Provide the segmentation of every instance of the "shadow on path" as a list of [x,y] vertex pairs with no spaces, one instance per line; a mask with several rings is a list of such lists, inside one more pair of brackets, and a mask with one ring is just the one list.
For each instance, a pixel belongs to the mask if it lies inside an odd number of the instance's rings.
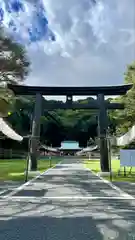
[[15,240],[13,239],[22,240],[56,240],[107,240],[111,239],[120,240],[129,240],[134,239],[135,235],[135,202],[127,201],[115,200],[105,200],[101,201],[95,200],[93,201],[89,200],[85,201],[67,200],[48,200],[41,202],[37,202],[10,200],[0,201],[1,209],[3,209],[0,214],[0,240]]
[[[111,188],[97,177],[90,172],[82,169],[78,167],[62,165],[56,169],[51,170],[49,174],[43,175],[31,183],[21,191],[20,191],[14,196],[28,196],[28,190],[31,197],[32,196],[39,197],[39,199],[21,198],[8,199],[0,200],[0,240],[70,240],[133,240],[135,237],[135,200],[115,200],[111,198],[117,191]],[[42,196],[51,197],[59,197],[62,196],[94,196],[101,197],[107,196],[111,199],[86,199],[80,200],[76,199],[72,200],[68,199],[55,199],[50,200],[41,198]]]
[[74,171],[76,170],[69,171],[65,170],[65,174],[63,173],[64,171],[62,171],[56,174],[56,170],[53,172],[52,170],[51,174],[42,175],[23,189],[14,194],[14,196],[23,196],[44,197],[48,197],[49,195],[54,197],[59,196],[92,196],[97,197],[120,196],[120,193],[111,187],[96,176],[92,174],[88,171],[89,172],[80,171],[82,170]]
[[127,182],[113,182],[113,184],[114,184],[120,188],[124,191],[133,196],[134,198],[135,196],[135,183]]

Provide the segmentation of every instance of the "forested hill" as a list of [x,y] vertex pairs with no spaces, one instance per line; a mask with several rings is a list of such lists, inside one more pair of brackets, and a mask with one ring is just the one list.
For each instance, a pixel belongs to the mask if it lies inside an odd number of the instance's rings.
[[[49,112],[44,108],[43,108],[41,120],[41,141],[48,145],[59,146],[62,140],[76,140],[80,142],[80,145],[85,146],[90,137],[95,138],[97,135],[97,111],[93,110],[62,110],[62,109],[50,111]],[[31,124],[32,116],[34,108],[34,101],[35,103],[34,97],[26,97],[28,98],[19,97],[16,101],[14,108],[10,116],[8,116],[7,120],[18,133],[22,135],[28,135],[31,131]],[[92,98],[88,98],[84,100],[78,100],[79,104],[87,103],[92,100]],[[44,100],[50,103],[56,103],[59,101],[49,100]]]

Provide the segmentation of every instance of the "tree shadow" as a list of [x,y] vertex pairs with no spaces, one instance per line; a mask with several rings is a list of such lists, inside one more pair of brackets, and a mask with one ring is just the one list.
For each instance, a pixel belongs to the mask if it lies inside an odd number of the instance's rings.
[[[65,168],[65,170],[60,168],[59,168],[57,172],[57,169],[51,170],[50,173],[43,175],[40,176],[23,189],[14,194],[14,196],[28,196],[39,197],[43,197],[54,196],[52,197],[61,196],[92,196],[97,197],[120,196],[120,194],[117,190],[112,188],[107,184],[102,181],[99,177],[91,173],[90,171],[86,170],[86,171],[79,169],[78,170],[74,169],[69,169]],[[125,191],[127,192],[126,188]]]
[[18,183],[15,182],[15,183],[11,181],[0,181],[0,197],[8,194],[14,190],[12,189],[18,188],[16,187],[20,186],[20,183],[16,182]]
[[[110,187],[109,185],[105,183],[100,179],[96,176],[92,174],[88,171],[84,172],[83,170],[79,170],[77,171],[73,170],[70,172],[66,171],[65,175],[64,173],[63,175],[63,171],[58,174],[51,172],[51,174],[49,174],[43,175],[36,179],[35,182],[30,183],[25,189],[26,190],[33,190],[33,196],[37,196],[36,193],[37,190],[45,190],[41,192],[44,194],[41,196],[47,196],[51,193],[54,197],[57,196],[65,196],[65,194],[69,196],[72,195],[76,196],[76,194],[80,196],[93,196],[100,197],[115,196],[119,196],[119,192]],[[22,190],[15,195],[18,196],[27,196],[24,191],[25,190]],[[34,194],[34,190],[35,188],[35,192]]]
[[122,190],[135,197],[135,183],[127,182],[115,182],[114,180],[113,184],[114,184],[118,187],[122,189]]
[[33,197],[31,196],[37,197],[41,197],[45,196],[45,195],[48,190],[44,189],[22,189],[22,190],[14,194],[14,196],[19,196],[17,197],[22,196]]
[[[46,174],[39,177],[32,182],[21,191],[19,191],[15,196],[24,196],[24,199],[14,197],[14,199],[0,199],[0,240],[10,240],[15,239],[22,240],[26,239],[31,240],[38,240],[42,239],[49,240],[53,240],[57,239],[62,240],[85,240],[89,239],[98,240],[105,240],[110,239],[121,240],[129,240],[135,238],[135,200],[129,200],[111,199],[111,196],[115,195],[120,196],[120,194],[89,171],[70,169],[64,175],[64,170],[60,171],[51,171],[50,174]],[[88,199],[87,197],[94,197],[92,196],[101,197],[110,196],[110,199]],[[86,196],[85,199],[69,199],[68,196]],[[65,199],[50,199],[52,200],[41,198],[44,197],[60,197],[64,195]],[[38,198],[30,198],[30,196],[36,197],[39,192]],[[31,195],[28,196],[28,190]]]
[[135,235],[135,202],[131,202],[118,200],[112,201],[105,200],[101,201],[95,200],[94,201],[90,200],[43,200],[35,202],[31,202],[24,200],[5,200],[2,202],[0,202],[0,206],[3,210],[0,214],[0,240],[10,240],[14,239],[21,240],[27,239],[28,240],[41,240],[39,239],[52,240],[56,239],[63,240],[89,240],[87,239],[100,240],[112,239],[119,240],[128,240],[132,239]]

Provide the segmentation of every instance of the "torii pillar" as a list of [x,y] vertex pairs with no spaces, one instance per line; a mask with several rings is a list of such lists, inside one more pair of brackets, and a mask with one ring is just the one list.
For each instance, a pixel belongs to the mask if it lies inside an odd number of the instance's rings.
[[42,110],[42,95],[38,93],[37,92],[36,97],[34,113],[33,121],[32,126],[32,134],[30,142],[30,157],[29,162],[30,160],[29,169],[31,171],[37,171],[37,163],[38,151],[38,147],[40,139],[40,121]]
[[97,97],[97,99],[99,107],[99,116],[98,114],[99,120],[98,122],[99,126],[99,132],[100,146],[100,154],[101,158],[100,160],[101,168],[102,172],[108,172],[110,171],[109,166],[109,158],[108,143],[107,134],[108,124],[107,107],[106,109],[104,94],[98,94]]

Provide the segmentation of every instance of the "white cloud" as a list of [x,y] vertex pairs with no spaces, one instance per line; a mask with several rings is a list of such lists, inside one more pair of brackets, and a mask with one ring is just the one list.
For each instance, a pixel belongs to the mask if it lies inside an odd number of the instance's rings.
[[[46,32],[44,39],[36,45],[34,44],[28,47],[28,53],[32,64],[31,67],[31,72],[26,81],[27,84],[35,85],[54,86],[62,85],[63,86],[71,85],[77,86],[110,85],[121,84],[125,80],[123,75],[126,70],[126,66],[132,62],[135,58],[135,0],[63,0],[42,0],[46,12],[45,13],[49,22],[49,28],[45,27],[44,32]],[[27,29],[33,22],[33,27],[38,26],[36,22],[34,6],[36,4],[36,8],[38,9],[39,0],[24,0],[25,12],[17,14],[15,13],[9,14],[6,12],[3,22],[5,27],[8,28],[9,20],[14,19],[16,26],[18,40],[24,38],[24,43],[28,42],[28,33]],[[56,41],[50,41],[49,39],[50,29],[56,36]],[[0,0],[3,5],[5,0]],[[43,33],[43,28],[41,32]]]
[[[70,85],[75,85],[82,86],[121,84],[124,79],[123,75],[126,69],[126,65],[132,62],[135,58],[135,0],[118,0],[108,1],[109,0],[96,1],[101,4],[91,5],[89,0],[46,0],[44,4],[46,9],[50,27],[58,36],[56,43],[50,43],[42,42],[38,48],[29,49],[29,53],[32,61],[32,71],[26,82],[32,85],[41,85],[52,86],[61,85],[65,86]],[[47,52],[50,48],[50,53]],[[67,57],[63,54],[66,53]]]
[[[43,40],[36,45],[34,44],[27,48],[32,63],[31,68],[32,70],[25,83],[33,85],[60,85],[64,86],[71,85],[85,86],[102,85],[113,85],[123,83],[124,77],[123,75],[126,70],[126,66],[132,62],[135,58],[135,0],[63,0],[42,0],[44,8],[46,10],[45,14],[49,22],[49,28],[45,27],[44,32],[46,33]],[[33,24],[34,27],[38,26],[35,17],[35,9],[39,9],[39,0],[23,0],[25,11],[18,15],[15,13],[10,14],[6,12],[4,21],[3,22],[5,27],[8,28],[9,20],[14,19],[16,26],[18,40],[24,38],[24,43],[28,42],[28,33],[27,28]],[[49,37],[50,30],[56,34],[56,41],[50,41],[48,35]],[[0,0],[3,5],[5,0]],[[43,35],[43,29],[40,29]]]

